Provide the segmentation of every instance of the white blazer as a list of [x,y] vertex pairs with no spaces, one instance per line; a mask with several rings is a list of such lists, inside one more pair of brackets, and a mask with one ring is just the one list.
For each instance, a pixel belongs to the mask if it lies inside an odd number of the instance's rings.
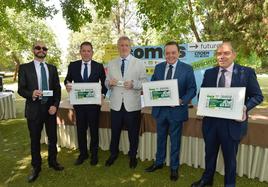
[[[108,63],[108,71],[106,79],[106,84],[105,84],[108,89],[110,89],[110,108],[118,112],[121,108],[122,103],[124,103],[125,109],[129,112],[140,110],[141,110],[141,97],[142,83],[147,81],[147,78],[145,66],[143,62],[131,55],[130,55],[129,59],[129,63],[126,70],[123,78],[121,73],[121,69],[120,65],[121,59],[120,57],[114,59]],[[117,86],[110,87],[109,88],[108,83],[110,79],[115,79],[121,81],[127,81],[132,80],[133,82],[133,88],[128,90],[123,87]]]

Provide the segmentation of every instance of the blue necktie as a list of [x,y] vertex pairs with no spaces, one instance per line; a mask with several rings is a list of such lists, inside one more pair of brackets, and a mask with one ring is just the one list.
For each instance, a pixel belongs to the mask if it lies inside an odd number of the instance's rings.
[[122,59],[121,69],[122,77],[124,77],[124,73],[125,65],[125,59]]
[[[44,65],[44,63],[40,63],[41,69],[41,79],[42,91],[44,90],[48,90],[47,76],[46,71]],[[41,103],[46,103],[48,101],[48,97],[42,97],[42,99]]]
[[84,82],[86,82],[88,78],[88,70],[87,63],[84,63],[85,67],[84,66],[83,78]]
[[221,75],[218,82],[218,87],[225,87],[225,73],[227,70],[226,69],[222,69],[221,71]]
[[166,76],[166,80],[168,80],[172,78],[172,70],[173,66],[171,65],[169,65],[169,68]]

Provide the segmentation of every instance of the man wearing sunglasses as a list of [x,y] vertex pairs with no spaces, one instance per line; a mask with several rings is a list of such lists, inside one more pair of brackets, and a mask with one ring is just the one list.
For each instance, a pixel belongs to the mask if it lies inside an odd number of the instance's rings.
[[37,41],[33,46],[32,50],[34,55],[34,60],[28,63],[20,65],[19,69],[18,80],[18,93],[26,99],[25,110],[25,118],[26,116],[31,142],[31,154],[32,158],[31,163],[33,169],[31,173],[28,178],[28,182],[32,182],[36,180],[41,170],[41,164],[42,160],[40,152],[40,144],[41,132],[43,128],[43,124],[45,123],[45,127],[46,133],[48,137],[48,163],[49,167],[57,171],[61,171],[65,168],[57,162],[57,149],[56,145],[57,141],[56,120],[56,114],[61,98],[61,89],[57,69],[54,65],[48,64],[45,60],[47,53],[48,49],[45,44],[45,43],[41,41]]

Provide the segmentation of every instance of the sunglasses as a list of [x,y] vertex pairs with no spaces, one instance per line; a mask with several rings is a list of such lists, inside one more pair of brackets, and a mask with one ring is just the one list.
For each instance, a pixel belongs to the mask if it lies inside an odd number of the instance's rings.
[[35,46],[34,49],[39,50],[43,49],[41,50],[45,51],[48,51],[48,48],[39,46]]

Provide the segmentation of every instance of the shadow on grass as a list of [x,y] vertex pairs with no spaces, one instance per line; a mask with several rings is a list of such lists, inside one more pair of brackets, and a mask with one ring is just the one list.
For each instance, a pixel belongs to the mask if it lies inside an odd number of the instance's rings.
[[[86,186],[101,186],[105,187],[110,186],[123,186],[130,187],[134,186],[149,187],[161,187],[176,186],[185,187],[190,186],[192,182],[198,180],[201,176],[204,170],[203,169],[190,167],[185,164],[181,165],[179,171],[179,180],[176,182],[170,182],[169,177],[170,171],[168,166],[153,173],[148,173],[144,172],[144,169],[152,164],[152,161],[139,161],[136,169],[130,169],[128,166],[128,157],[120,153],[119,157],[111,167],[105,167],[104,164],[109,155],[109,151],[99,151],[99,162],[97,166],[91,166],[89,160],[86,160],[85,163],[80,166],[74,166],[74,162],[79,153],[78,150],[74,150],[65,148],[60,148],[58,154],[58,160],[65,168],[63,172],[58,172],[48,167],[47,158],[47,145],[41,145],[42,165],[42,170],[38,179],[33,184],[29,185],[27,182],[27,177],[31,169],[30,160],[31,162],[29,135],[26,122],[24,118],[24,99],[17,95],[16,96],[16,103],[17,119],[0,121],[0,180],[0,186],[22,187],[25,186],[49,186],[53,187]],[[249,179],[246,177],[237,177],[237,187],[267,187],[268,183],[264,182],[260,182],[256,179]],[[268,78],[260,80],[266,100],[261,107],[267,108],[268,104]],[[217,187],[223,186],[223,177],[216,172],[214,179],[214,186]],[[63,92],[63,98],[66,98],[68,95],[64,89]]]

